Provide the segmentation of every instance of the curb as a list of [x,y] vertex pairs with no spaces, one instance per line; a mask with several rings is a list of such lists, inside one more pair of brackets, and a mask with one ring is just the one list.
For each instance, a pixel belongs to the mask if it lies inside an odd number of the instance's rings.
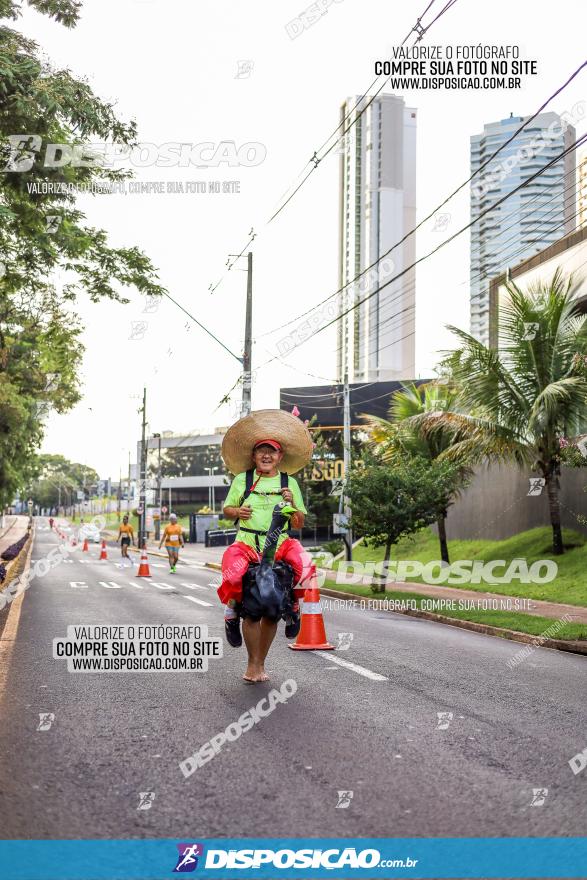
[[[15,578],[24,573],[26,568],[27,572],[30,567],[30,559],[32,555],[32,549],[35,533],[35,526],[34,522],[28,530],[28,541],[15,559],[9,561],[6,567],[6,576],[4,580],[0,585],[0,593],[7,589]],[[21,563],[24,559],[24,564],[21,571]],[[10,526],[8,530],[13,526]]]
[[[464,629],[478,633],[531,645],[535,647],[542,647],[574,653],[587,656],[587,641],[572,641],[544,638],[516,631],[449,617],[430,612],[407,609],[396,609],[392,610],[379,607],[377,610],[392,614],[402,614]],[[362,599],[381,603],[385,600],[366,597],[320,587],[320,594],[335,598],[351,599],[357,601]],[[221,564],[206,561],[205,566],[217,570],[221,570]]]
[[[22,569],[19,573],[15,567],[12,568],[12,575],[6,578],[0,589],[0,599],[2,598],[6,587],[9,587],[13,580],[17,577],[21,577],[27,581],[31,565],[31,560],[36,528],[33,522],[30,532],[30,538],[28,544],[12,563],[17,563],[24,558]],[[6,601],[4,605],[0,604],[0,612],[20,599],[21,605],[24,600],[25,589]],[[0,628],[0,639],[2,639],[10,612],[9,608],[7,615]]]
[[[542,647],[575,653],[587,656],[587,641],[548,639],[517,631],[449,617],[437,614],[433,612],[405,609],[386,609],[381,607],[377,610],[392,614],[402,614],[468,630],[478,633],[528,644],[534,647]],[[333,598],[351,599],[356,601],[365,600],[381,603],[385,600],[371,598],[326,588],[320,588],[321,595],[326,595]]]

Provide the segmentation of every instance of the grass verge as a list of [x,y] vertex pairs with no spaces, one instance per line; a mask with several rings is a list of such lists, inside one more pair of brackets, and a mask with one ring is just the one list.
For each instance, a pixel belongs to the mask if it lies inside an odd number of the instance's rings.
[[[504,560],[506,568],[513,559],[525,559],[528,567],[540,560],[553,560],[558,567],[558,573],[550,583],[539,584],[535,583],[525,584],[516,579],[507,584],[481,579],[480,583],[445,584],[450,587],[481,592],[488,591],[502,595],[523,597],[583,606],[587,605],[587,539],[579,533],[571,530],[563,530],[563,538],[566,550],[562,556],[552,556],[552,532],[547,526],[526,531],[501,541],[485,540],[469,540],[449,541],[449,554],[451,562],[459,560]],[[399,542],[392,550],[392,560],[417,560],[424,564],[439,560],[440,554],[438,538],[430,529],[425,529]],[[353,560],[364,563],[382,561],[384,548],[359,545],[353,550]],[[408,583],[424,583],[421,577],[407,578]],[[340,561],[333,567],[338,568]]]
[[[548,629],[551,638],[565,640],[587,640],[587,625],[575,623],[559,624],[556,619],[530,615],[515,611],[485,610],[438,610],[434,607],[434,613],[450,619],[466,620],[491,626],[509,629],[537,636],[543,635]],[[371,599],[386,599],[404,602],[414,600],[417,610],[431,610],[421,607],[422,602],[429,602],[431,598],[419,594],[388,590],[383,594],[374,594],[369,587],[350,585],[340,585],[333,581],[325,580],[324,587],[342,593],[347,593]],[[556,632],[552,627],[556,623]]]

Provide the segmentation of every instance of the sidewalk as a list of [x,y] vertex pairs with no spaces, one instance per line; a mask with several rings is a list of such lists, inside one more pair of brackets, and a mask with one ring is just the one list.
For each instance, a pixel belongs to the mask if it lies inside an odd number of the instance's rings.
[[29,520],[28,516],[7,516],[5,519],[5,528],[0,533],[0,554],[19,539],[25,535],[27,531]]

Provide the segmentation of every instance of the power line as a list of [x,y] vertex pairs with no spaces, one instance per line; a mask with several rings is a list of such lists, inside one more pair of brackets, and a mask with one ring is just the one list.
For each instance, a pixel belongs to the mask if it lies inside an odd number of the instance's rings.
[[[471,221],[428,253],[418,259],[375,290],[365,296],[335,318],[315,330],[313,337],[341,319],[352,311],[408,272],[421,262],[429,258],[475,224],[485,215],[510,198],[517,192],[527,186],[548,168],[571,151],[581,146],[587,139],[587,134],[580,138],[532,175],[479,214]],[[308,340],[305,339],[293,348],[298,348]],[[277,355],[261,366],[278,359]]]
[[[374,328],[373,332],[398,320],[403,312],[414,310],[416,306],[412,305],[402,310],[402,312],[395,313],[389,316],[380,324],[378,328]],[[528,253],[528,246],[522,246],[522,247],[508,253],[502,258],[502,262],[505,262],[518,255],[524,253],[529,257],[533,255]],[[414,335],[413,331],[379,348],[378,351],[382,351],[409,338]],[[549,231],[554,231],[577,217],[580,212],[578,209],[574,214],[562,220],[554,229]],[[494,277],[494,273],[484,272],[480,272],[474,277],[487,278]],[[540,220],[537,225],[540,226],[550,221]],[[402,318],[399,327],[403,326],[406,320]],[[403,288],[401,293],[407,292],[407,289]],[[340,346],[339,344],[336,354],[340,351]],[[321,397],[326,397],[331,395],[318,395]],[[286,362],[280,359],[283,364],[287,366]],[[316,395],[303,395],[306,396],[310,396],[316,398]],[[368,337],[366,342],[370,341]],[[295,395],[287,395],[292,397]],[[538,230],[532,230],[536,232]]]
[[[268,221],[268,225],[278,216],[295,196],[318,166],[329,154],[336,147],[336,139],[321,157],[317,155],[339,131],[361,103],[367,96],[372,88],[381,76],[377,76],[356,103],[352,110],[348,113],[322,145],[315,151],[311,160],[306,164],[305,168],[311,163],[310,170],[289,196],[273,214]],[[386,85],[388,76],[384,76],[383,82],[367,103],[359,112],[348,127],[343,130],[342,137],[344,137],[358,121]],[[450,0],[434,20],[435,21],[454,4],[457,0]],[[417,20],[418,24],[436,0],[432,0],[424,12]],[[423,31],[416,31],[420,34],[415,42],[419,42],[432,23]],[[401,43],[402,47],[413,31],[418,29],[414,26]]]
[[[395,320],[404,312],[415,310],[415,305],[410,305],[399,312],[395,312],[387,317],[377,325],[370,332],[365,339],[367,344],[371,342],[377,332],[391,322]],[[502,265],[511,261],[512,258],[524,254],[525,258],[529,258],[539,251],[529,251],[528,245],[522,245],[522,246],[503,255],[500,259]],[[484,280],[494,277],[497,273],[490,271],[480,271],[471,277],[471,282],[478,280]],[[565,218],[553,228],[547,231],[554,232],[576,218],[580,212],[578,209],[575,213]],[[415,287],[415,282],[408,287],[403,289],[393,296],[400,296],[408,292]],[[341,350],[341,345],[339,344],[335,352],[337,357]],[[542,220],[536,225],[541,226],[546,222],[550,223],[552,221]],[[538,230],[536,227],[530,234],[538,234]],[[382,350],[389,346],[384,346],[377,350]],[[505,241],[512,241],[515,236]],[[391,300],[388,303],[393,304]]]
[[233,352],[216,336],[209,330],[168,293],[163,290],[163,295],[167,297],[172,302],[180,309],[195,323],[202,329],[224,349],[229,354],[241,364],[242,364],[242,359]]
[[[322,145],[315,151],[312,159],[308,161],[298,176],[304,173],[306,168],[311,165],[310,169],[299,185],[281,206],[269,219],[266,223],[267,226],[285,207],[317,167],[320,161],[327,156],[336,143],[336,141],[322,158],[318,158],[317,155],[352,115],[362,101],[380,77],[378,75],[359,99],[353,108],[326,139]],[[432,22],[422,31],[418,31],[418,25],[437,0],[432,0],[418,19],[416,25],[408,33],[400,45],[403,46],[411,34],[415,31],[420,34],[415,42],[419,42],[432,24],[457,1],[450,0]],[[384,87],[387,77],[384,77],[383,83],[376,93],[361,111],[344,133],[348,132]],[[235,259],[228,267],[226,271],[216,283],[208,287],[211,294],[218,288],[236,261]],[[252,236],[242,249],[239,256],[243,254],[256,236],[251,227]]]
[[[416,310],[416,304],[412,304],[399,311],[386,316],[384,320],[379,320],[362,339],[364,345],[368,345],[383,328],[388,327],[390,323],[398,320],[402,314]],[[390,298],[382,303],[380,318],[393,307],[399,298],[413,292],[415,285],[415,281],[404,287]],[[531,230],[526,230],[525,235],[531,235],[538,234],[540,227],[553,222],[550,218],[552,214],[561,210],[557,204],[543,217],[536,218],[536,222]],[[529,217],[534,211],[525,211],[521,213],[516,210],[502,218],[502,223],[509,218],[517,216],[517,221],[508,227],[502,228],[500,232],[490,237],[490,241],[502,236],[503,232],[519,224],[520,218]],[[529,251],[530,245],[527,244],[503,254],[500,259],[501,263],[508,262],[514,257],[524,253],[528,257],[533,254]],[[496,273],[489,271],[480,271],[471,276],[469,280],[464,282],[470,284],[477,280],[491,277]],[[540,209],[561,196],[558,192],[548,200],[542,200],[541,195],[534,197],[533,201]],[[577,217],[579,209],[573,214],[566,217],[554,227],[548,230],[549,235]],[[576,190],[570,190],[563,200],[563,210],[566,206],[566,202],[576,197]],[[408,337],[404,336],[377,350],[383,350]],[[515,235],[503,241],[504,245],[511,241],[517,240],[519,236]],[[335,357],[339,354],[342,346],[340,342],[335,351]],[[279,356],[279,362],[286,366],[291,366]],[[563,176],[563,180],[576,172],[571,171]],[[400,326],[406,323],[406,319],[402,318]]]
[[211,284],[208,289],[210,294],[213,294],[223,281],[226,276],[231,270],[238,260],[252,243],[256,237],[253,227],[252,227],[249,233],[250,237],[238,255],[234,255],[231,263],[230,259],[230,255],[227,259],[227,265],[228,267],[218,281],[213,285]]
[[[401,317],[404,313],[414,312],[416,308],[415,304],[411,304],[400,311],[387,316],[370,330],[367,336],[363,338],[363,344],[368,345],[380,330],[400,320],[400,327],[405,325],[407,319]],[[528,246],[524,245],[515,250],[512,250],[503,256],[502,262],[510,261],[514,257],[523,254],[529,257],[534,254],[528,252]],[[404,287],[394,295],[392,299],[383,304],[387,307],[391,307],[397,298],[413,291],[416,282],[411,282],[408,286]],[[565,218],[548,232],[554,232],[562,226],[576,218],[580,213],[578,209],[575,213]],[[414,335],[413,331],[377,349],[382,351]],[[493,278],[495,273],[487,271],[482,271],[473,276],[471,280]],[[277,357],[281,364],[308,375],[313,375],[302,370],[298,370],[280,357]],[[549,220],[543,219],[537,222],[538,227],[550,222]],[[341,350],[340,343],[334,351],[337,356]],[[529,234],[538,234],[538,229],[534,228]],[[316,377],[329,381],[336,381],[320,377]],[[515,236],[505,241],[512,241]]]
[[511,143],[546,107],[549,103],[565,89],[587,64],[585,60],[568,78],[531,116],[526,118],[520,127],[515,131],[513,135],[501,144],[483,164],[477,169],[446,198],[390,248],[344,285],[308,310],[296,316],[285,323],[261,335],[262,336],[270,335],[278,330],[282,329],[299,320],[312,312],[317,308],[344,291],[347,287],[356,282],[366,273],[375,267],[383,259],[403,243],[420,228],[423,224],[429,220],[457,194],[489,165],[503,149]]

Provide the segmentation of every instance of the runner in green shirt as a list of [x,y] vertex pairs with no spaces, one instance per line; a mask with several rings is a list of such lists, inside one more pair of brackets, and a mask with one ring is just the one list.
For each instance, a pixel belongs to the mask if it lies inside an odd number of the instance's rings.
[[[260,562],[277,504],[283,501],[296,510],[289,519],[292,529],[301,529],[307,512],[298,483],[291,475],[301,469],[311,458],[313,445],[307,426],[297,418],[281,410],[264,410],[251,413],[231,427],[224,438],[222,452],[227,469],[235,475],[224,504],[224,517],[238,522],[237,540],[224,551],[222,563],[222,582],[217,594],[225,606],[225,629],[228,642],[236,648],[242,644],[239,615],[243,615],[243,632],[248,654],[248,666],[243,678],[249,683],[269,680],[264,668],[264,662],[276,632],[277,622],[267,616],[257,617],[243,598],[243,578],[250,564]],[[299,600],[304,594],[309,578],[315,570],[310,556],[298,541],[285,532],[278,535],[274,563],[283,562],[293,570],[294,597],[293,614],[286,617],[286,637],[295,637],[299,629]]]

